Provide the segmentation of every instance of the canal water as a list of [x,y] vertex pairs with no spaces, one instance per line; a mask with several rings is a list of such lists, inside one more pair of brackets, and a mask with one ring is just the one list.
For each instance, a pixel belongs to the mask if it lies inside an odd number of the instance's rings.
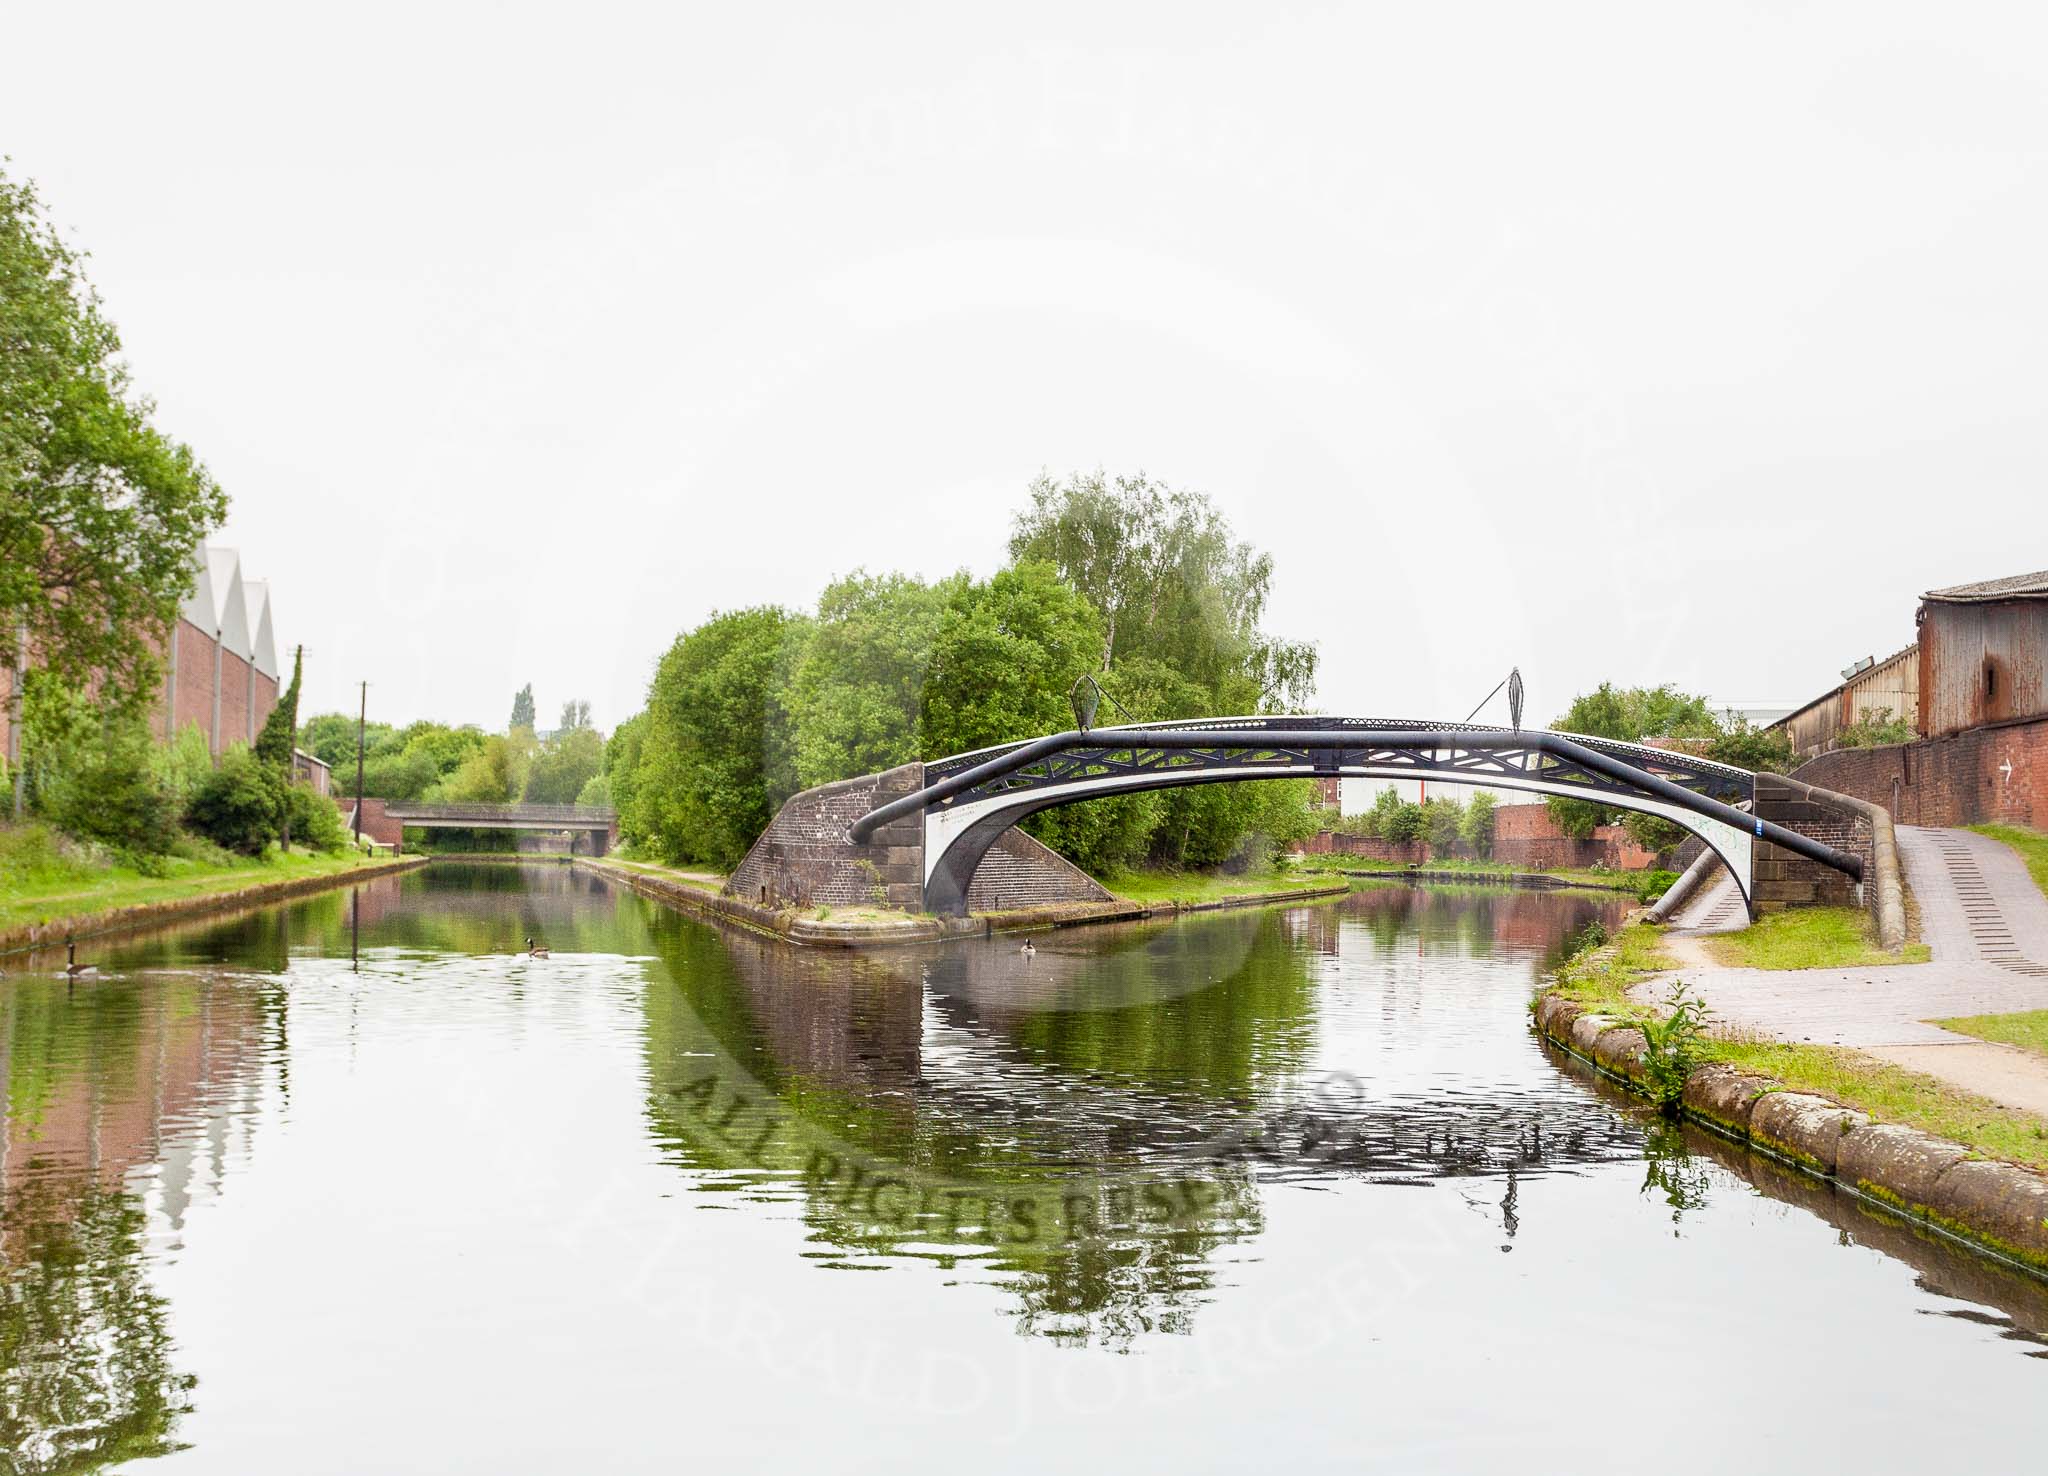
[[54,958],[0,959],[0,1056],[6,1074],[0,1382],[7,1471],[329,1472],[795,1470],[1624,1470],[2032,1468],[2048,1424],[2048,1289],[1703,1135],[1659,1124],[1535,1041],[1525,1008],[1548,960],[1624,905],[1599,894],[1372,888],[1329,903],[1043,934],[1029,957],[1010,939],[850,958],[717,931],[568,868],[440,864],[360,888],[93,949],[99,977],[67,985]]

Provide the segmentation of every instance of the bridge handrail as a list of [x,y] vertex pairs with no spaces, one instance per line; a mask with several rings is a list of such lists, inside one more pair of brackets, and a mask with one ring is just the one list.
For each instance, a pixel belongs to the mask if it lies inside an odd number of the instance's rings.
[[[1148,726],[1066,731],[1036,739],[868,812],[849,827],[849,840],[862,844],[880,826],[943,802],[979,784],[1014,771],[1051,754],[1076,747],[1127,747],[1180,748],[1227,747],[1484,749],[1511,731],[1497,728],[1411,729],[1292,728],[1288,729],[1219,729],[1196,726],[1160,727]],[[1549,729],[1513,731],[1515,745],[1563,758],[1764,840],[1861,880],[1861,859],[1686,788]],[[1753,779],[1750,772],[1716,764],[1718,768]],[[1274,744],[1275,732],[1286,732],[1290,742]]]
[[[1108,733],[1148,733],[1160,731],[1254,731],[1295,734],[1312,732],[1367,733],[1441,731],[1438,720],[1361,718],[1314,714],[1269,714],[1122,724],[1118,728],[1083,730],[1096,737]],[[1752,772],[1684,751],[1566,732],[1559,735],[1585,746],[1617,756],[1640,754],[1668,754],[1688,767],[1748,779]],[[1023,740],[960,753],[926,763],[926,772],[950,776],[969,760],[984,761],[1016,750],[1035,740]],[[1553,730],[1526,730],[1480,724],[1462,724],[1458,731],[1495,737]]]
[[461,819],[516,820],[569,825],[609,825],[616,817],[616,811],[609,807],[538,804],[496,804],[478,803],[386,803],[385,814],[394,819]]

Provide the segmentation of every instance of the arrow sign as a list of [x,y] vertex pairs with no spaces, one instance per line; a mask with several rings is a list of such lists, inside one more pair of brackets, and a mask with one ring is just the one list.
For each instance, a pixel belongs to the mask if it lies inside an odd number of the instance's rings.
[[2005,782],[2009,784],[2011,775],[2013,770],[2013,766],[2009,758],[2001,764],[2000,770],[2004,777]]

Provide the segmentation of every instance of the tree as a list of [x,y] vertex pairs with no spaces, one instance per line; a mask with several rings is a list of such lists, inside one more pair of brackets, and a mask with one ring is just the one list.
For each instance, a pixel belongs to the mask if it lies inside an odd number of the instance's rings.
[[1465,806],[1458,839],[1476,856],[1484,858],[1492,855],[1494,838],[1497,801],[1492,791],[1481,789],[1473,791]]
[[151,690],[158,665],[151,645],[172,628],[181,602],[192,588],[194,550],[225,519],[226,497],[190,449],[154,428],[152,402],[134,393],[116,331],[82,272],[82,259],[49,225],[34,187],[0,174],[0,658],[9,667],[30,661],[78,686],[91,683],[103,711],[137,705]]
[[[724,867],[738,861],[796,785],[789,713],[784,707],[785,675],[809,632],[809,622],[776,606],[723,612],[677,640],[659,663],[644,716],[628,726],[632,736],[606,757],[612,763],[613,789],[623,807],[622,828],[670,861],[707,861]],[[826,695],[856,689],[843,675],[829,680],[821,674],[812,695],[822,706]],[[639,759],[623,786],[620,781],[621,759],[636,745]]]
[[436,798],[446,803],[508,803],[517,797],[524,787],[533,741],[530,729],[517,729],[505,736],[490,735],[440,786]]
[[579,726],[567,726],[540,743],[526,777],[523,795],[526,802],[537,804],[574,804],[582,789],[602,768],[605,746],[604,737],[586,723]]
[[933,759],[1072,726],[1068,694],[1075,679],[1088,670],[1101,641],[1101,621],[1095,610],[1046,563],[1026,563],[1002,569],[986,583],[950,580],[931,645],[918,713],[919,756]]
[[290,682],[258,732],[253,748],[255,758],[276,785],[279,795],[280,841],[285,850],[290,848],[292,811],[284,793],[292,784],[294,739],[297,731],[297,710],[301,687],[303,647],[295,649],[293,674]]
[[590,705],[587,700],[577,699],[564,703],[560,713],[559,730],[564,731],[590,727]]
[[1030,488],[1031,505],[1016,518],[1009,546],[1012,562],[1038,561],[1050,564],[1103,615],[1103,638],[1099,666],[1105,673],[1127,658],[1142,655],[1161,661],[1208,692],[1225,711],[1268,711],[1302,705],[1313,693],[1316,657],[1312,644],[1279,641],[1260,630],[1273,572],[1271,558],[1236,539],[1227,521],[1205,494],[1174,490],[1141,474],[1108,481],[1100,472],[1056,482],[1042,475]]
[[536,727],[536,709],[532,686],[528,682],[515,696],[507,731],[517,731],[523,729],[530,732]]
[[817,617],[788,686],[787,708],[794,725],[796,779],[803,788],[887,769],[923,756],[919,727],[936,638],[948,608],[960,595],[964,574],[934,585],[900,574],[874,576],[858,571],[828,586],[820,596]]

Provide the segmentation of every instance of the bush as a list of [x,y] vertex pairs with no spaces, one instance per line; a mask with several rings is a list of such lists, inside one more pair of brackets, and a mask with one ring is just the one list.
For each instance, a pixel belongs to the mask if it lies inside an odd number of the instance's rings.
[[1639,901],[1646,904],[1654,903],[1678,880],[1678,873],[1663,868],[1644,873],[1638,881],[1636,894]]
[[294,841],[317,851],[331,853],[346,849],[351,843],[350,834],[344,825],[341,814],[330,798],[317,794],[308,784],[294,783],[287,789],[285,802],[290,816],[290,831]]
[[186,824],[202,836],[231,851],[257,856],[278,837],[281,817],[278,788],[246,747],[238,746],[224,755],[218,767],[197,789],[186,811]]
[[138,727],[68,754],[62,767],[46,779],[39,798],[39,810],[61,830],[78,837],[101,842],[116,851],[125,860],[146,871],[169,850],[175,839],[178,804],[153,773],[148,738]]
[[151,768],[157,782],[173,801],[179,813],[183,812],[200,786],[213,771],[213,760],[207,737],[198,724],[188,724],[168,743],[154,748],[151,757]]
[[1492,791],[1476,790],[1466,804],[1459,832],[1460,841],[1477,857],[1488,858],[1492,855],[1495,829],[1495,815],[1497,801]]

